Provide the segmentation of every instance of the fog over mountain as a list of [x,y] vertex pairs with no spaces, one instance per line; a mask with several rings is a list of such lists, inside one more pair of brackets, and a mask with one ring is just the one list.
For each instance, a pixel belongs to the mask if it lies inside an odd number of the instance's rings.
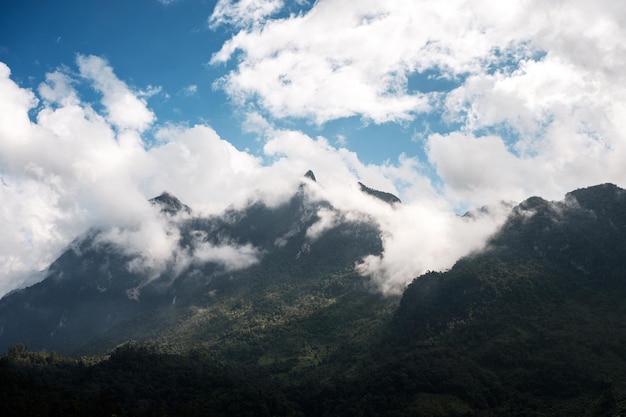
[[[1,293],[35,282],[46,267],[77,236],[94,227],[111,228],[105,237],[133,253],[141,253],[146,266],[156,267],[173,256],[172,242],[175,232],[158,214],[148,200],[166,190],[174,194],[199,214],[217,214],[229,207],[240,207],[256,199],[272,206],[285,201],[301,181],[301,174],[312,168],[319,181],[315,194],[346,214],[361,212],[374,217],[383,232],[384,252],[382,256],[366,259],[358,270],[371,277],[383,291],[399,292],[413,277],[429,269],[448,268],[459,257],[478,247],[503,219],[498,213],[468,222],[458,217],[453,207],[413,170],[415,161],[403,158],[399,164],[371,165],[362,163],[353,152],[333,146],[323,137],[311,138],[297,131],[269,130],[263,157],[237,149],[207,126],[165,126],[157,128],[151,143],[142,138],[154,117],[142,97],[117,78],[105,60],[94,56],[78,56],[80,82],[88,82],[102,94],[102,110],[81,101],[73,90],[75,79],[62,72],[52,72],[37,94],[14,83],[6,66],[2,70],[2,120],[3,137],[0,148],[3,235],[0,243]],[[360,181],[373,188],[394,194],[398,193],[391,178],[411,184],[404,192],[403,204],[391,206],[361,192]],[[125,111],[119,114],[117,107],[123,104]],[[419,256],[406,256],[417,251]]]
[[[397,292],[422,271],[448,269],[459,257],[478,247],[503,219],[499,216],[470,223],[457,223],[465,211],[540,195],[557,200],[572,189],[604,182],[622,184],[626,178],[623,161],[624,80],[626,7],[613,1],[574,0],[566,7],[555,1],[514,1],[505,6],[495,0],[401,1],[374,2],[222,0],[204,3],[156,0],[135,5],[127,15],[111,4],[96,11],[91,4],[3,3],[0,28],[0,106],[0,294],[33,283],[73,239],[93,227],[112,227],[110,238],[134,251],[141,249],[156,264],[171,252],[166,228],[147,201],[167,189],[199,213],[215,214],[255,199],[276,205],[287,199],[303,172],[312,169],[323,188],[322,195],[345,213],[358,209],[375,217],[384,233],[384,255],[368,259],[360,268],[386,291]],[[404,203],[394,210],[362,197],[358,183],[396,196]],[[409,247],[420,256],[405,256]]]

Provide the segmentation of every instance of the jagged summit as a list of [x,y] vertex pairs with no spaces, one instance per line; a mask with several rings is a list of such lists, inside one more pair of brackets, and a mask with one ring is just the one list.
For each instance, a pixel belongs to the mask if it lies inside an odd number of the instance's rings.
[[317,183],[316,178],[312,170],[308,170],[305,174],[304,176]]
[[170,193],[165,190],[163,193],[156,197],[149,200],[152,204],[160,206],[162,212],[172,215],[178,214],[181,210],[187,213],[191,213],[191,208],[183,203],[176,197]]
[[390,193],[385,192],[370,188],[358,181],[361,191],[388,203],[391,204],[401,203],[401,200],[396,196]]

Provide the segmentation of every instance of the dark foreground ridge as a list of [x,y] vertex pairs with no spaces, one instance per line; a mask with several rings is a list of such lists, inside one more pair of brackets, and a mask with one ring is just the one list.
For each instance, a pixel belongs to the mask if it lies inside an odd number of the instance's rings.
[[[302,190],[286,205],[274,209],[255,204],[227,218],[191,224],[188,230],[205,230],[251,242],[269,253],[254,267],[239,273],[204,269],[175,280],[165,298],[167,307],[150,298],[146,289],[131,306],[148,304],[153,306],[119,322],[86,346],[109,346],[109,355],[65,358],[54,353],[28,352],[23,345],[13,346],[0,360],[0,414],[5,415],[116,415],[385,416],[614,416],[626,414],[626,308],[626,192],[615,185],[608,184],[572,191],[562,202],[550,202],[535,196],[515,207],[501,230],[493,236],[485,250],[462,259],[448,272],[431,272],[415,279],[399,300],[381,298],[367,290],[353,270],[353,262],[365,253],[381,253],[377,229],[367,224],[343,224],[306,250],[305,229],[317,219]],[[89,280],[98,269],[121,275],[123,268],[113,269],[120,260],[109,253],[86,259],[87,249],[74,251],[76,258],[57,260],[56,271],[79,270],[69,282],[57,275],[53,276],[59,287],[53,294],[44,286],[13,305],[1,300],[0,318],[9,314],[10,307],[43,301],[75,290],[71,297],[88,296]],[[69,325],[73,307],[65,307],[65,328],[55,318],[59,333]],[[122,342],[138,335],[139,343]],[[88,304],[97,305],[94,294]]]

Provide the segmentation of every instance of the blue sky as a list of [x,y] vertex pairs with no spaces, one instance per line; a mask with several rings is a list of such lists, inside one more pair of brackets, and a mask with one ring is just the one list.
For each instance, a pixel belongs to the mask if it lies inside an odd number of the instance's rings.
[[[539,195],[556,200],[572,189],[604,182],[625,184],[626,139],[621,126],[626,116],[626,4],[607,0],[535,0],[349,1],[341,0],[216,0],[60,1],[6,0],[0,7],[0,199],[0,225],[5,232],[0,241],[0,293],[33,281],[33,272],[45,268],[75,236],[94,226],[141,229],[147,199],[167,189],[202,213],[214,213],[255,198],[281,202],[307,169],[313,169],[328,198],[344,211],[364,210],[376,218],[388,237],[383,257],[368,263],[369,274],[390,288],[399,288],[423,270],[445,268],[484,240],[502,218],[460,232],[456,216],[468,209]],[[392,213],[361,202],[355,181],[399,195],[405,205]],[[149,255],[168,253],[166,240]],[[426,247],[412,236],[432,242]]]
[[[215,1],[191,0],[162,3],[156,0],[142,0],[131,3],[116,0],[96,2],[62,1],[43,2],[33,1],[10,1],[3,6],[0,34],[2,41],[0,57],[11,69],[13,79],[24,87],[36,89],[48,73],[66,65],[72,72],[77,54],[100,56],[107,60],[119,78],[137,89],[160,88],[160,92],[149,98],[148,105],[161,121],[177,123],[208,123],[223,137],[239,148],[259,152],[258,136],[241,130],[245,115],[223,90],[214,87],[214,82],[234,69],[235,61],[210,65],[209,60],[238,29],[228,24],[211,29],[208,20],[215,8]],[[381,163],[388,159],[395,160],[401,152],[423,157],[422,144],[416,139],[426,122],[437,131],[446,131],[448,126],[437,126],[439,120],[423,115],[410,123],[374,123],[357,115],[352,117],[335,119],[320,125],[304,118],[276,119],[273,123],[299,129],[313,136],[323,135],[336,142],[340,135],[346,142],[339,142],[356,151],[365,163]],[[448,90],[457,84],[454,80],[438,79],[439,73],[431,71],[428,75],[413,74],[408,78],[407,91]],[[313,6],[313,2],[294,3],[274,14],[275,18],[287,18],[290,12],[304,14]],[[84,100],[96,102],[88,86],[81,86]]]

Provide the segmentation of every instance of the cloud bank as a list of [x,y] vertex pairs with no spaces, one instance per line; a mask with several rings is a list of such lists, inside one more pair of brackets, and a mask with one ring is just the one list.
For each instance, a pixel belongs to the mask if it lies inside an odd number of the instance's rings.
[[[412,278],[426,268],[449,267],[460,254],[475,246],[450,233],[440,236],[441,228],[453,230],[458,218],[419,172],[416,161],[403,155],[396,164],[373,165],[363,164],[354,152],[333,146],[323,137],[312,138],[298,131],[277,129],[265,123],[263,156],[254,156],[221,139],[209,126],[178,126],[167,124],[151,128],[158,121],[139,92],[118,79],[109,63],[97,56],[77,56],[78,75],[74,75],[67,69],[51,72],[36,92],[19,87],[10,77],[10,70],[4,65],[0,66],[0,85],[4,93],[0,99],[2,137],[0,148],[2,210],[0,219],[4,233],[1,239],[0,264],[4,272],[0,279],[0,291],[4,293],[40,278],[33,273],[46,267],[74,237],[93,227],[107,228],[100,239],[114,243],[136,258],[130,267],[156,276],[169,264],[180,270],[193,263],[216,262],[229,270],[252,265],[261,256],[255,247],[228,244],[210,245],[200,242],[192,251],[179,249],[176,220],[162,214],[147,201],[164,190],[170,190],[203,215],[216,214],[231,206],[242,206],[252,199],[261,199],[268,204],[278,204],[296,191],[305,171],[313,169],[325,186],[317,188],[317,198],[327,199],[347,217],[369,215],[378,220],[385,235],[385,254],[381,258],[365,260],[359,269],[363,274],[375,277],[377,286],[385,291],[398,291]],[[361,193],[356,180],[397,193],[395,183],[408,184],[403,192],[422,200],[397,209]],[[312,242],[339,220],[329,211],[307,234]],[[101,111],[80,97],[77,87],[83,84],[90,85],[101,93]],[[413,266],[394,265],[410,252]],[[431,244],[437,238],[453,249]],[[152,129],[154,140],[146,140],[146,129]],[[401,230],[415,228],[419,231],[402,235]],[[122,115],[119,108],[128,109]]]
[[[166,223],[160,221],[147,200],[167,189],[202,214],[219,213],[230,205],[243,205],[252,197],[275,204],[285,199],[300,182],[302,173],[312,168],[320,183],[320,198],[326,198],[347,217],[364,213],[378,220],[383,232],[384,255],[366,258],[356,267],[383,291],[397,292],[425,270],[449,268],[458,257],[476,249],[503,219],[499,213],[469,222],[454,214],[455,210],[540,195],[552,200],[575,188],[603,182],[626,183],[626,138],[621,125],[626,116],[626,4],[607,0],[541,1],[450,0],[442,1],[365,1],[319,0],[304,12],[285,14],[283,1],[220,0],[207,23],[215,30],[225,27],[233,34],[211,57],[210,63],[225,70],[213,85],[227,94],[236,108],[248,114],[243,130],[258,133],[262,149],[257,153],[237,149],[207,125],[175,125],[159,119],[147,104],[155,87],[135,88],[117,77],[111,63],[98,56],[78,55],[75,63],[51,72],[36,90],[25,89],[12,80],[9,68],[0,62],[0,241],[0,294],[34,281],[36,272],[46,267],[73,238],[94,225],[133,232],[118,239],[143,250],[147,264],[171,255]],[[400,153],[396,159],[379,164],[363,163],[353,151],[297,130],[295,121],[321,126],[349,118],[361,118],[363,125],[422,121],[434,128],[422,133],[423,157]],[[209,247],[198,253],[198,259],[236,259],[253,263],[258,254],[250,247],[225,246]],[[356,181],[399,195],[406,204],[394,209],[360,193]],[[337,220],[329,213],[322,213],[320,223],[308,232],[313,241]],[[80,95],[86,86],[97,93],[97,101]]]
[[[409,123],[420,118],[439,126],[437,133],[423,133],[427,161],[419,161],[433,167],[448,200],[477,203],[501,198],[518,200],[534,193],[558,199],[569,189],[600,182],[623,183],[626,176],[622,163],[625,139],[621,125],[626,115],[626,88],[624,68],[626,64],[626,6],[609,0],[560,2],[516,0],[504,3],[493,0],[408,1],[404,0],[347,2],[340,0],[320,0],[307,12],[279,18],[268,18],[233,35],[211,59],[212,64],[231,62],[236,66],[216,83],[238,104],[254,108],[271,118],[281,120],[300,119],[319,124],[354,116],[362,118],[365,123]],[[448,80],[450,88],[433,88],[431,81]]]

